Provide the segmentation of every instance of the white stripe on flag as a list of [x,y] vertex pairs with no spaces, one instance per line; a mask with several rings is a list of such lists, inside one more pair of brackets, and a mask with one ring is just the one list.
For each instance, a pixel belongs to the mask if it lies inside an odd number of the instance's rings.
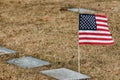
[[97,24],[108,25],[106,22],[102,22],[96,21]]
[[93,35],[79,35],[79,38],[85,38],[83,37],[90,38],[103,38],[108,39],[112,39],[112,37],[110,36],[101,36],[95,35],[97,36]]
[[96,16],[96,19],[103,20],[107,20],[105,21],[109,20],[107,18],[99,17]]
[[110,29],[107,27],[101,26],[97,26],[97,28],[108,30]]
[[79,33],[99,33],[103,34],[101,33],[106,34],[112,34],[108,31],[91,31],[85,30],[87,31],[81,30],[79,30]]
[[110,43],[115,42],[113,40],[107,41],[109,40],[79,40],[80,44],[82,42],[93,42],[106,43]]

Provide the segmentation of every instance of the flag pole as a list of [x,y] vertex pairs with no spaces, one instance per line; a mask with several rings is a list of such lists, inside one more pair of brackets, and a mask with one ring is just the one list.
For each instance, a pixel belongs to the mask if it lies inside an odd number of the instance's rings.
[[[80,22],[79,21],[80,21],[78,16],[78,71],[79,73],[80,71],[80,54],[79,41],[79,26]],[[80,8],[78,8],[78,12],[80,13]]]
[[78,46],[78,72],[80,72],[80,54],[79,43]]

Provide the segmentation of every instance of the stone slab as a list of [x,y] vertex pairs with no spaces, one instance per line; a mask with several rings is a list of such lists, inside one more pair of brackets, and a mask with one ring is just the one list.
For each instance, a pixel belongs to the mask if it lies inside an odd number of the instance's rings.
[[90,13],[95,13],[95,11],[93,10],[82,8],[78,9],[80,8],[69,8],[66,10],[76,12],[80,13],[78,12],[83,13],[89,12]]
[[51,63],[38,59],[34,58],[29,56],[29,57],[16,58],[16,59],[9,60],[7,61],[9,64],[13,64],[24,68],[29,68],[40,67],[45,65],[49,65]]
[[16,51],[9,49],[8,49],[4,47],[0,47],[0,55],[7,54],[17,53],[16,52]]
[[80,73],[73,71],[69,69],[63,68],[59,68],[61,69],[56,69],[50,70],[40,71],[40,73],[41,73],[54,78],[60,80],[80,80],[83,79],[81,80],[85,79],[89,79],[90,77]]

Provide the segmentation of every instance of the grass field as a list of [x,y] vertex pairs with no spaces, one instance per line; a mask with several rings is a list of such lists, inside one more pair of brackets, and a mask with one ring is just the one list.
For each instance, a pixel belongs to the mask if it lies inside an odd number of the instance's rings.
[[[119,51],[120,45],[120,22],[120,1],[118,0],[0,0],[0,45],[17,51],[17,54],[7,55],[1,55],[0,58],[0,80],[56,80],[54,79],[38,73],[42,70],[54,69],[64,67],[77,71],[78,67],[77,66],[78,41],[78,37],[77,33],[78,29],[78,13],[71,12],[65,11],[61,11],[59,10],[63,7],[79,7],[91,9],[96,11],[101,14],[105,14],[108,16],[109,20],[109,27],[113,37],[115,41],[115,44],[111,46],[89,45],[85,45],[79,46],[81,55],[80,56],[81,68],[80,66],[81,73],[87,74],[88,75],[92,77],[91,80],[120,80],[120,49]],[[14,58],[22,57],[25,56],[31,56],[44,60],[51,62],[52,64],[48,66],[46,66],[30,69],[24,69],[20,67],[6,63],[6,59],[7,60]]]

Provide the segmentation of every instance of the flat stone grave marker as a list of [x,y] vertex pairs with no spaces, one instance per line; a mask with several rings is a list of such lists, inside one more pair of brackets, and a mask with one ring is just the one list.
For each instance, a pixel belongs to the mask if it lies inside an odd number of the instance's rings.
[[8,49],[4,47],[0,47],[0,55],[7,54],[17,53],[16,52],[16,51],[9,49]]
[[18,58],[6,61],[10,64],[12,64],[25,68],[29,68],[40,67],[45,65],[49,65],[50,63],[42,60],[31,57],[21,57],[23,58]]
[[40,71],[40,73],[41,73],[54,78],[58,80],[81,80],[90,79],[90,77],[85,75],[71,70],[64,68],[59,68],[61,69],[56,69],[50,70]]
[[90,13],[95,13],[95,11],[90,9],[80,8],[81,9],[77,8],[69,8],[66,10],[70,11],[83,13],[89,12]]

